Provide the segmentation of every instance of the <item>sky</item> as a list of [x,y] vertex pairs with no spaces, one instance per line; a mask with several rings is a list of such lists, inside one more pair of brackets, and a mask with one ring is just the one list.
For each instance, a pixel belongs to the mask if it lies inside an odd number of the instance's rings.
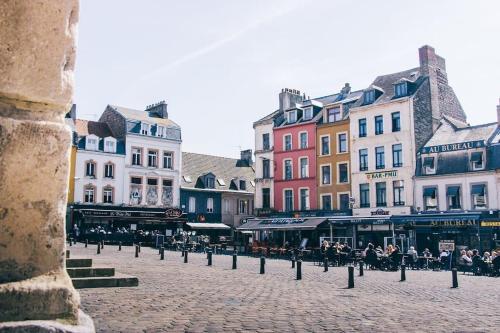
[[253,122],[278,109],[278,95],[282,88],[296,88],[312,98],[337,93],[347,81],[355,91],[367,87],[377,76],[418,67],[418,48],[426,44],[434,47],[437,53],[445,58],[449,82],[454,89],[472,125],[497,121],[496,110],[500,95],[500,1],[434,0],[405,1],[261,0],[243,1],[225,0],[199,1],[142,0],[80,0],[80,17],[76,72],[75,100],[78,118],[97,120],[108,104],[144,110],[147,105],[163,100],[168,103],[169,117],[182,127],[183,151],[238,158],[240,150],[254,148]]

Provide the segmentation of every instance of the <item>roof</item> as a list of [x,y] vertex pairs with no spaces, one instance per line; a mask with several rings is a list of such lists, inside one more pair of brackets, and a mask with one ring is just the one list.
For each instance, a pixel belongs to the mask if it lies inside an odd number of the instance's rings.
[[279,115],[282,111],[278,109],[279,110],[277,110],[254,122],[253,126],[255,127],[255,126],[268,121],[272,121],[275,117]]
[[474,126],[470,126],[458,128],[451,122],[447,118],[443,118],[440,125],[434,134],[424,146],[425,147],[456,143],[485,140],[485,144],[496,132],[498,127],[498,123],[491,123]]
[[154,123],[166,126],[176,127],[180,128],[180,126],[168,118],[152,117],[148,111],[132,109],[124,107],[112,105],[108,105],[113,109],[127,119],[133,120],[137,120],[149,123]]
[[79,137],[88,135],[92,134],[98,137],[103,138],[113,136],[112,132],[107,123],[101,122],[91,121],[79,119],[75,119],[75,130]]
[[310,218],[306,219],[298,218],[287,218],[265,219],[256,219],[250,220],[246,223],[238,227],[237,226],[237,230],[301,230],[312,230],[316,229],[319,225],[328,219],[324,218]]
[[[255,179],[255,172],[252,166],[249,166],[238,159],[186,152],[182,152],[182,168],[181,187],[186,188],[196,188],[198,178],[209,173],[215,174],[215,190],[222,190],[234,192],[230,190],[230,186],[233,179],[246,180],[246,191],[236,191],[239,192],[255,192],[255,186],[251,184]],[[186,175],[190,178],[192,182],[186,182]],[[224,181],[222,186],[220,180]]]

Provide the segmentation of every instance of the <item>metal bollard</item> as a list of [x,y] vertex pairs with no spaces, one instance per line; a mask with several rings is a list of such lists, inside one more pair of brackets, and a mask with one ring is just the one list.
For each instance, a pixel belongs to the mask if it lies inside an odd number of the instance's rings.
[[137,245],[135,245],[135,258],[138,258],[139,257],[140,247]]
[[359,263],[359,276],[363,276],[364,274],[364,263],[365,262],[361,261]]
[[401,280],[399,281],[405,281],[406,279],[405,269],[406,270],[405,264],[402,264],[401,267]]
[[297,280],[301,280],[302,278],[302,270],[301,268],[302,264],[302,260],[297,260],[297,265],[296,278]]
[[164,247],[160,247],[160,260],[164,260]]
[[186,249],[184,257],[184,263],[188,263],[188,253],[189,253]]
[[324,272],[328,272],[328,259],[326,256],[324,259],[324,264],[323,262],[324,266]]
[[66,250],[66,258],[70,258],[70,250]]
[[457,270],[458,269],[454,268],[452,270],[452,288],[458,288],[458,281]]
[[100,249],[101,251],[100,245],[98,242],[97,247],[97,254],[100,254],[101,253]]
[[295,257],[291,257],[293,258],[291,260],[292,264],[291,268],[294,269],[295,267]]
[[353,266],[349,266],[348,269],[348,288],[354,288],[354,268]]
[[234,254],[233,255],[232,268],[233,270],[237,269],[237,255],[236,253]]
[[121,241],[119,242],[118,251],[120,251],[122,250],[122,242]]
[[88,246],[88,239],[85,239],[85,248],[89,247]]
[[264,274],[265,272],[265,258],[263,255],[260,259],[260,274]]
[[206,265],[211,266],[212,266],[212,252],[210,249],[208,253],[207,252],[208,256],[208,264]]

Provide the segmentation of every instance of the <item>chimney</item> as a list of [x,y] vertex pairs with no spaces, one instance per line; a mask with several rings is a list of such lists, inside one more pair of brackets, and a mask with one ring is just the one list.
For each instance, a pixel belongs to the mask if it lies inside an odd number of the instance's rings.
[[499,103],[496,108],[497,108],[497,121],[499,127],[500,125],[500,97],[499,99]]
[[251,149],[246,149],[248,150],[242,150],[240,153],[240,161],[244,162],[245,166],[252,166],[253,164],[253,162],[252,157],[253,153]]
[[164,100],[157,103],[150,105],[146,107],[145,111],[149,112],[150,116],[154,117],[165,118],[163,119],[168,119],[168,114],[167,107],[168,105]]
[[350,85],[349,83],[345,83],[345,86],[342,88],[340,93],[345,97],[346,96],[350,93],[351,89]]
[[303,97],[301,95],[300,91],[295,89],[283,88],[279,95],[279,109],[282,111],[295,107],[296,104],[301,102],[303,101]]

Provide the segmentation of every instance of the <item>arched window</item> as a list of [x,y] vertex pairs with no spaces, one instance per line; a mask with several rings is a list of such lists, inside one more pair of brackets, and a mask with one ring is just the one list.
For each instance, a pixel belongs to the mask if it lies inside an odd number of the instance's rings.
[[111,162],[107,162],[104,166],[104,177],[107,178],[114,178],[114,164]]
[[90,184],[84,187],[84,202],[87,203],[95,203],[95,195],[96,191],[95,186],[94,186]]
[[96,176],[96,162],[92,160],[85,162],[85,176],[95,178]]

